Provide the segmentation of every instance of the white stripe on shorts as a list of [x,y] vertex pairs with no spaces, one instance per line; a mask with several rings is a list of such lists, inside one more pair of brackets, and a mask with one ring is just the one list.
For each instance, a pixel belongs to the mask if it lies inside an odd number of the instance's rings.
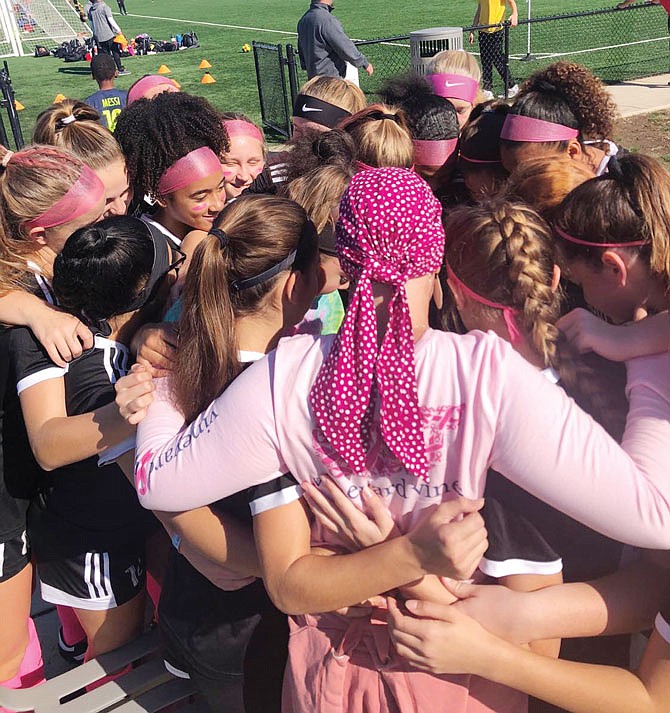
[[0,543],[0,577],[2,577],[4,572],[4,559],[5,543],[3,542],[4,543]]

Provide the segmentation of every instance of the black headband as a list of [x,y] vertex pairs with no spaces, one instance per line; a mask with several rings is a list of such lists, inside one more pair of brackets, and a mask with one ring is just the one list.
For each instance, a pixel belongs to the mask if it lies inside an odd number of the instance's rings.
[[308,219],[303,227],[297,248],[289,253],[289,255],[277,264],[271,267],[259,274],[243,280],[234,281],[230,286],[233,291],[238,292],[260,284],[269,280],[275,276],[293,265],[298,255],[306,248],[308,241],[316,232],[314,225],[311,220]]
[[137,222],[144,226],[149,233],[153,244],[154,252],[154,256],[152,268],[150,275],[145,285],[139,293],[133,303],[124,310],[125,313],[139,309],[152,299],[154,291],[156,286],[169,271],[171,260],[171,256],[167,236],[159,229],[138,219]]
[[344,118],[351,116],[351,113],[339,107],[332,104],[316,98],[302,94],[298,94],[295,102],[293,116],[301,118],[321,125],[331,129],[336,127]]

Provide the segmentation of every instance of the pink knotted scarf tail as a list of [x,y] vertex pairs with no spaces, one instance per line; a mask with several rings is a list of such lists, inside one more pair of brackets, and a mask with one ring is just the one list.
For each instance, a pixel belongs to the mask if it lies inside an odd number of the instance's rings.
[[442,166],[454,153],[457,147],[458,138],[444,140],[413,140],[415,165],[423,166]]
[[508,114],[501,130],[500,139],[516,142],[528,142],[533,143],[566,141],[579,137],[579,131],[561,124],[546,121],[516,114]]
[[48,209],[38,216],[23,224],[29,230],[37,227],[48,228],[59,226],[71,222],[92,210],[101,201],[105,193],[105,187],[101,180],[88,165],[84,165],[79,177],[67,192]]
[[430,84],[434,94],[449,99],[456,99],[465,101],[473,104],[479,92],[479,82],[471,77],[459,74],[449,73],[428,74],[426,78]]
[[[344,321],[324,362],[310,394],[310,402],[317,425],[335,452],[354,472],[363,473],[367,470],[367,451],[370,445],[371,411],[379,399],[379,426],[383,440],[391,453],[413,474],[427,481],[429,474],[416,382],[413,333],[405,289],[408,280],[438,271],[443,258],[444,240],[440,204],[422,178],[410,171],[399,168],[379,168],[356,173],[343,197],[336,229],[337,248],[342,268],[357,282]],[[373,295],[373,283],[388,285],[394,290],[388,304],[389,318],[382,344],[378,344],[376,314]]]
[[253,123],[243,120],[236,119],[228,120],[229,119],[222,121],[229,138],[240,137],[250,137],[256,139],[261,143],[264,143],[264,138],[259,128]]
[[516,317],[521,311],[512,307],[488,299],[475,292],[461,281],[455,274],[450,266],[447,262],[446,266],[448,278],[458,286],[464,294],[474,301],[479,303],[502,311],[503,316],[510,338],[512,345],[516,346],[524,341],[524,336],[519,327],[517,321]]
[[167,195],[183,188],[196,181],[223,171],[220,160],[211,148],[203,146],[189,153],[172,164],[161,176],[158,186],[159,195]]

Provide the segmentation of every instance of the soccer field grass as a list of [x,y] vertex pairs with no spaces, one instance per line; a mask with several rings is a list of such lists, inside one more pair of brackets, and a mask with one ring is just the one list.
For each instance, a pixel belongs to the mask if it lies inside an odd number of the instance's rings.
[[[252,54],[241,52],[242,45],[253,40],[295,44],[295,25],[308,4],[307,0],[133,0],[125,0],[129,16],[116,15],[116,1],[108,0],[118,22],[128,38],[146,31],[155,39],[165,39],[176,33],[195,30],[200,40],[201,48],[125,59],[125,64],[131,75],[117,79],[117,87],[126,88],[142,74],[155,72],[162,63],[167,65],[184,90],[205,96],[221,109],[244,111],[257,120],[260,114]],[[413,30],[436,26],[467,26],[471,24],[476,6],[472,0],[447,1],[442,5],[427,2],[411,3],[399,0],[339,0],[335,10],[351,37],[363,39],[407,34]],[[97,89],[84,62],[66,64],[58,59],[25,57],[7,60],[17,97],[26,108],[20,115],[24,134],[28,137],[37,114],[59,94],[82,99]],[[613,4],[612,0],[532,0],[533,16],[609,7]],[[205,85],[200,84],[203,73],[197,66],[204,57],[214,66],[210,71],[217,83]],[[524,43],[525,30],[520,28],[512,45],[521,47]],[[526,2],[519,1],[520,17],[526,17]]]

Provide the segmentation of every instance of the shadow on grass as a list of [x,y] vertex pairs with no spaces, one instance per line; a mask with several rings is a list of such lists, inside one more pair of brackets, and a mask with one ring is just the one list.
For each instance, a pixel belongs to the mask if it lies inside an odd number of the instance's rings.
[[59,73],[73,75],[90,75],[90,66],[88,64],[84,67],[61,67],[57,70]]

